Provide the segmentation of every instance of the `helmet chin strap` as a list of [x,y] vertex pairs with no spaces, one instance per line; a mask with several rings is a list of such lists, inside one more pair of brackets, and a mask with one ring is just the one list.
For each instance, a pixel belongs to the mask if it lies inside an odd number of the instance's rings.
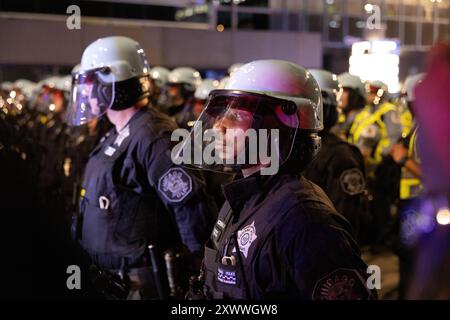
[[114,83],[115,98],[111,106],[111,110],[123,110],[135,105],[138,101],[151,96],[151,94],[147,86],[141,82],[141,79],[148,76],[145,76],[137,78],[133,78],[119,82]]

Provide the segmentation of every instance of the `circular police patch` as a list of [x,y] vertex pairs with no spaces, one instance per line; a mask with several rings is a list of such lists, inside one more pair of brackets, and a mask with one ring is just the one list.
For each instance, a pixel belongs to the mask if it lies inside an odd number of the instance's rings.
[[181,168],[170,168],[159,180],[158,185],[158,189],[163,196],[170,202],[178,202],[182,201],[185,197],[191,193],[192,189],[192,180],[190,176]]
[[320,279],[316,284],[313,291],[312,298],[315,300],[368,300],[372,297],[370,292],[366,287],[366,283],[355,269],[346,269],[340,268]]
[[349,169],[342,172],[340,176],[340,183],[343,191],[348,194],[351,195],[355,195],[363,192],[365,188],[365,180],[363,174],[360,169],[354,168],[353,169]]

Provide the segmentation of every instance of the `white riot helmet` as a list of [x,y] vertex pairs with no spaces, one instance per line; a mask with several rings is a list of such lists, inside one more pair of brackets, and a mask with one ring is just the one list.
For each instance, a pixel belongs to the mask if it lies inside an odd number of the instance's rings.
[[[368,80],[370,81],[366,81],[365,86],[367,95],[375,95],[375,97],[373,101],[374,104],[379,104],[379,103],[383,98],[386,94],[388,90],[388,88],[387,84],[380,80]],[[368,98],[369,102],[371,101]]]
[[212,79],[204,79],[201,83],[196,90],[193,97],[199,100],[205,100],[207,99],[210,92],[215,89],[218,89],[219,83],[219,81]]
[[14,85],[13,82],[7,81],[3,82],[2,82],[0,86],[1,90],[7,91],[8,92],[12,90]]
[[311,73],[318,83],[321,90],[323,105],[323,120],[325,128],[329,128],[335,124],[337,120],[338,116],[337,108],[342,95],[342,86],[337,79],[337,75],[334,74],[326,70],[320,69],[309,69],[310,73]]
[[229,81],[230,77],[228,76],[226,76],[222,78],[219,83],[218,89],[224,89]]
[[41,84],[41,88],[46,88],[44,87],[51,89],[58,89],[57,86],[58,81],[59,83],[60,78],[57,76],[51,76],[49,77],[44,79],[37,84]]
[[21,90],[26,87],[32,85],[34,85],[34,82],[31,81],[26,79],[17,79],[14,83],[14,87],[20,90]]
[[71,75],[75,75],[76,74],[80,71],[81,67],[81,64],[78,64],[74,66],[71,71]]
[[415,87],[422,81],[425,75],[425,73],[418,73],[420,74],[411,75],[406,78],[401,91],[404,96],[406,96],[406,100],[409,102],[413,102],[415,98],[414,91]]
[[[191,137],[178,152],[175,159],[181,163],[191,164],[200,168],[224,172],[238,171],[243,168],[262,163],[259,152],[253,153],[250,146],[258,148],[264,139],[269,139],[270,149],[277,162],[281,164],[286,163],[292,154],[299,152],[297,141],[304,134],[310,135],[319,131],[323,128],[322,121],[322,101],[319,87],[316,81],[306,69],[296,64],[280,60],[257,60],[244,65],[235,72],[224,89],[214,90],[210,93],[204,109],[191,132]],[[207,161],[203,159],[199,162],[185,155],[185,146],[193,141],[210,141],[211,136],[214,142],[215,157],[216,161]],[[247,132],[251,129],[263,135],[257,137],[259,143],[250,141],[250,137],[244,138],[245,142],[239,142],[230,146],[229,138],[234,139],[235,132]],[[191,155],[198,154],[198,144],[194,144],[194,152],[190,152]],[[243,154],[249,157],[244,156],[244,162],[239,160]],[[206,144],[206,148],[212,148]],[[302,150],[305,154],[308,150]],[[201,145],[202,151],[205,146]]]
[[334,105],[336,108],[342,94],[342,86],[339,82],[336,74],[330,72],[326,70],[320,69],[309,69],[310,72],[316,80],[320,88],[322,93],[322,97],[327,100],[328,103]]
[[227,69],[229,75],[232,76],[240,67],[244,65],[243,63],[235,63],[231,65],[228,69],[228,71]]
[[351,74],[347,72],[346,72],[339,75],[338,78],[339,83],[341,84],[343,88],[348,88],[356,91],[361,97],[365,99],[366,97],[366,91],[365,86],[361,79],[357,76]]
[[185,90],[190,92],[194,92],[199,85],[201,83],[202,79],[199,72],[193,68],[187,67],[180,67],[174,69],[169,73],[168,78],[168,83],[171,85],[181,85]]
[[170,72],[167,68],[160,66],[154,66],[150,71],[150,77],[159,88],[163,88],[166,84],[168,81],[168,77]]
[[29,100],[32,98],[34,89],[36,85],[36,83],[26,79],[19,79],[14,82],[14,86],[15,88],[20,90],[25,97],[25,98]]
[[371,93],[369,92],[373,92],[377,93],[378,89],[379,90],[387,91],[388,87],[387,84],[380,80],[370,80],[366,82],[366,92]]
[[64,92],[69,92],[70,94],[72,83],[72,76],[70,75],[66,75],[58,78],[55,84],[55,88]]
[[71,95],[68,122],[74,125],[82,125],[91,119],[99,117],[109,109],[116,110],[123,110],[129,108],[142,99],[149,97],[152,92],[149,76],[150,68],[143,49],[138,42],[127,37],[119,36],[114,36],[99,39],[90,44],[85,50],[82,57],[80,70],[74,76]]

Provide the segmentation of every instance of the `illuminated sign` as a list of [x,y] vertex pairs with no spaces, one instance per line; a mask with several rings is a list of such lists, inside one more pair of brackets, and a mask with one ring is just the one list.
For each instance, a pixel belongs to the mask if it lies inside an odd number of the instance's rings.
[[373,41],[367,41],[355,42],[352,46],[352,50],[349,62],[349,73],[359,76],[363,81],[376,80],[381,80],[387,84],[389,92],[393,93],[399,91],[399,80],[398,76],[399,72],[399,45],[398,41],[388,40],[375,40]]

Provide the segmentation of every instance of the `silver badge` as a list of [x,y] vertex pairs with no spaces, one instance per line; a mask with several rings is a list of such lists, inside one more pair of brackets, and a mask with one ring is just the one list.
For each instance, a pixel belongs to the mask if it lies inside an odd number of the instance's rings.
[[168,200],[172,202],[179,202],[183,200],[192,190],[192,180],[189,174],[186,173],[183,169],[179,168],[170,168],[159,180],[158,189],[164,197]]
[[104,154],[108,156],[112,156],[115,153],[116,149],[110,146],[108,146],[104,152]]
[[251,245],[257,237],[256,232],[255,223],[253,220],[252,224],[246,226],[241,230],[238,231],[238,243],[240,251],[242,252],[245,258],[247,258],[248,252],[249,249]]

